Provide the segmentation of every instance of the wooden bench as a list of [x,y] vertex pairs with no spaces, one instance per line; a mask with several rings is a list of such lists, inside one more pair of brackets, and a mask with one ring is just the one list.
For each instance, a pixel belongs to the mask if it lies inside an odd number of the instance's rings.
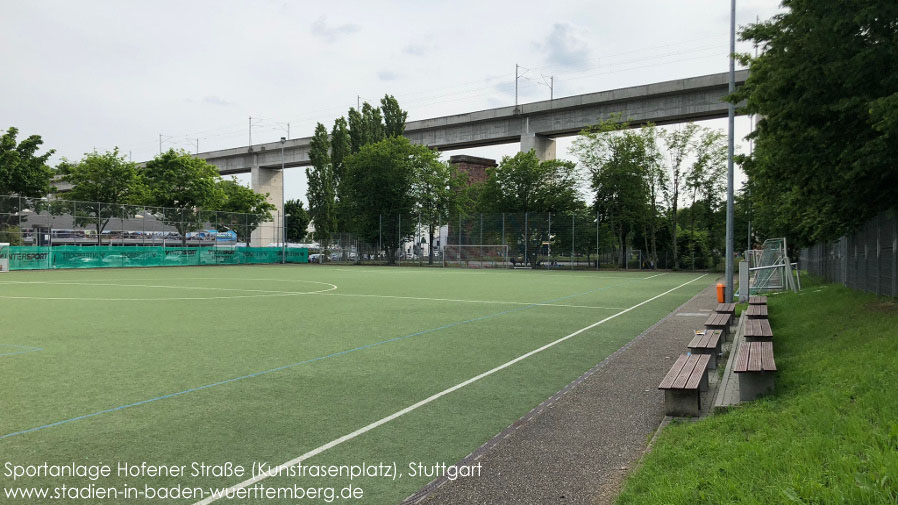
[[765,296],[753,295],[749,297],[749,304],[752,305],[766,305],[767,303],[767,297]]
[[696,335],[688,345],[688,347],[693,354],[705,354],[711,356],[707,367],[710,369],[716,369],[717,359],[721,352],[722,342],[722,332],[719,330],[707,330],[703,331],[696,331]]
[[710,359],[710,354],[685,354],[680,355],[658,387],[665,391],[665,408],[667,415],[676,416],[699,416],[701,409],[701,392],[709,390],[708,377],[708,363]]
[[733,369],[739,376],[740,401],[753,401],[757,396],[773,392],[774,388],[774,378],[776,367],[774,359],[772,342],[745,342],[740,345]]
[[749,319],[745,320],[744,333],[745,340],[749,342],[758,341],[771,341],[773,338],[773,333],[769,321],[766,319]]
[[706,330],[720,330],[725,341],[729,330],[730,320],[731,316],[728,314],[715,313],[710,315],[704,324]]
[[749,305],[746,311],[746,315],[748,319],[767,319],[768,315],[768,310],[767,305]]
[[721,303],[716,306],[715,313],[719,313],[728,314],[731,316],[731,319],[735,317],[735,313],[736,303]]

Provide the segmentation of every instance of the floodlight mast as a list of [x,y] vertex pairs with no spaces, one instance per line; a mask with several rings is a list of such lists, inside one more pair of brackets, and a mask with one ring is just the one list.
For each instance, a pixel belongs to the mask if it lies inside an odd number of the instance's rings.
[[[733,102],[728,101],[728,144],[727,167],[727,201],[726,230],[725,297],[725,301],[730,304],[733,300],[734,248],[734,197],[733,193],[734,177],[734,124],[735,106]],[[729,83],[729,95],[733,94],[735,90],[735,10],[736,0],[731,0],[730,27]]]

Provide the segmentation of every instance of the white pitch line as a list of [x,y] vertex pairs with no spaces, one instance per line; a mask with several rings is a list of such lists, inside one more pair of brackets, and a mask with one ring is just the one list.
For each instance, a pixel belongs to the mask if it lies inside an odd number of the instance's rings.
[[703,274],[674,288],[652,297],[594,323],[520,356],[458,384],[435,394],[405,408],[305,453],[298,457],[279,465],[274,471],[260,474],[228,488],[218,495],[211,495],[193,505],[206,505],[222,498],[224,494],[230,494],[259,482],[272,474],[277,475],[287,469],[343,443],[351,440],[391,421],[413,411],[438,399],[517,363],[617,317],[637,308],[656,299],[666,295],[707,275]]
[[459,299],[405,296],[393,295],[363,294],[322,292],[321,295],[328,296],[362,297],[383,298],[434,301],[454,302],[463,303],[492,304],[523,305],[530,306],[564,307],[573,308],[599,309],[612,310],[619,310],[623,307],[612,307],[581,305],[527,302],[489,300],[477,300]]
[[666,273],[661,273],[646,277],[642,278],[642,280],[650,279],[656,277],[663,275],[665,275],[668,273],[664,272]]

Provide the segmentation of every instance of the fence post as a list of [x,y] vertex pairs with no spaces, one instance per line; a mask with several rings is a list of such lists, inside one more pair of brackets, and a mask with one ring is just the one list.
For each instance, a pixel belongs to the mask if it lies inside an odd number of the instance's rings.
[[892,275],[891,290],[891,295],[894,297],[898,297],[898,219],[893,215],[892,224],[892,230],[893,234],[892,245],[892,262],[891,271]]
[[484,264],[483,261],[483,213],[480,213],[480,233],[479,244],[480,266],[482,269]]
[[528,264],[529,254],[528,256],[529,236],[529,231],[528,227],[529,225],[528,218],[528,214],[526,211],[524,214],[525,219],[524,236],[525,253],[524,258],[524,266],[526,267]]
[[504,255],[504,264],[505,268],[508,268],[508,249],[506,246],[505,227],[505,223],[504,212],[501,213],[502,227],[502,235],[501,239],[503,247]]
[[596,224],[596,270],[599,270],[600,260],[600,248],[599,243],[600,245],[599,238],[600,240],[599,231],[599,225],[600,227],[599,218],[599,214],[597,210],[596,215],[596,220],[595,218]]
[[461,244],[461,238],[462,216],[460,212],[459,215],[458,237],[457,248],[457,260],[459,267],[461,264],[460,258]]
[[397,238],[399,246],[399,254],[397,258],[397,262],[398,266],[401,266],[401,257],[403,253],[402,235],[401,230],[401,213],[399,213],[397,217],[398,217],[398,221]]
[[575,238],[575,214],[572,214],[571,241],[571,247],[570,254],[571,258],[570,262],[572,271],[574,268],[574,260]]

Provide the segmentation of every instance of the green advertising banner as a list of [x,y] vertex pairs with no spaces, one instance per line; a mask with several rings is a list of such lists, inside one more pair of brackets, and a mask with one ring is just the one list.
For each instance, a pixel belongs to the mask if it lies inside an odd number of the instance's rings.
[[[92,247],[70,246],[45,247],[33,246],[11,246],[9,253],[9,270],[20,270],[84,268],[111,268],[208,265],[271,264],[281,263],[284,256],[284,250],[276,247],[174,247],[106,246]],[[286,263],[308,263],[308,248],[286,248]]]

